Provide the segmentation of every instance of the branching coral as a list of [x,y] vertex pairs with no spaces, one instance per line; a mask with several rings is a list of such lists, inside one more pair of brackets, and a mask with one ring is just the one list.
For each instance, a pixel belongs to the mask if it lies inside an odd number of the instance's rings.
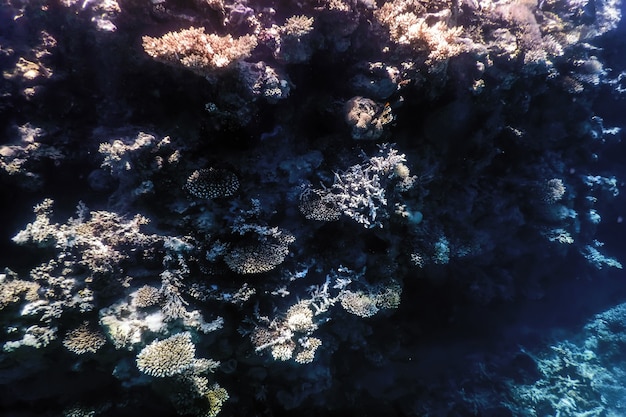
[[13,340],[5,342],[2,348],[5,352],[11,352],[22,347],[29,347],[37,349],[44,348],[57,338],[57,327],[52,327],[36,325],[32,325],[24,330],[22,338],[19,340]]
[[140,371],[154,377],[169,377],[182,374],[188,371],[194,366],[195,358],[195,346],[191,339],[191,334],[187,332],[175,335],[163,340],[155,341],[143,348],[141,352],[137,355],[137,365]]
[[[282,316],[272,319],[256,314],[254,327],[250,332],[250,339],[257,352],[268,351],[275,361],[287,361],[292,359],[298,364],[307,364],[314,360],[316,351],[322,344],[322,340],[312,336],[326,320],[326,316],[335,304],[341,304],[346,311],[363,318],[371,317],[383,309],[394,309],[399,307],[402,289],[397,281],[392,280],[374,285],[366,283],[363,279],[364,272],[358,273],[344,267],[340,267],[328,274],[323,285],[309,287],[309,298],[301,300],[287,309]],[[354,291],[347,288],[352,285],[362,288]]]
[[297,363],[301,364],[305,364],[313,362],[315,355],[317,349],[322,345],[322,341],[320,339],[313,337],[308,337],[299,341],[303,349],[299,352],[297,354],[294,359]]
[[40,187],[43,183],[43,178],[36,168],[40,164],[45,161],[52,161],[58,164],[66,158],[61,149],[57,148],[46,142],[47,132],[43,129],[28,123],[15,128],[18,137],[11,143],[0,146],[0,173],[13,179],[16,185],[23,188],[36,189]]
[[[136,216],[129,221],[114,213],[102,211],[90,212],[83,204],[79,205],[76,218],[69,219],[66,224],[57,224],[52,222],[52,200],[48,199],[35,207],[36,219],[14,237],[14,242],[52,248],[53,258],[30,270],[31,281],[20,289],[9,283],[22,281],[12,279],[3,281],[7,301],[15,300],[19,294],[24,293],[27,302],[19,312],[22,317],[36,317],[42,322],[52,326],[67,310],[82,313],[92,310],[95,306],[94,288],[105,294],[112,294],[122,291],[130,278],[124,272],[124,262],[128,261],[132,250],[154,248],[160,241],[159,237],[144,234],[138,229],[148,221],[142,216]],[[69,337],[68,341],[75,350],[80,350]],[[68,336],[81,336],[77,333]]]
[[106,339],[102,333],[91,328],[88,322],[84,322],[82,325],[68,332],[63,340],[63,345],[70,351],[79,355],[87,353],[95,353],[106,343]]
[[368,288],[367,291],[358,290],[358,291],[345,290],[340,293],[338,297],[343,308],[350,313],[362,317],[370,317],[376,314],[381,308],[393,309],[398,308],[400,304],[400,298],[402,290],[396,281],[392,281],[387,284]]
[[275,25],[265,31],[264,35],[271,38],[273,42],[269,42],[274,49],[273,53],[274,57],[283,62],[294,63],[306,62],[312,55],[314,48],[312,42],[312,34],[314,23],[314,18],[302,15],[289,17],[285,22],[284,25],[279,27]]
[[[28,170],[38,158],[51,162],[51,183],[66,176],[65,158],[88,165],[96,147],[102,162],[88,177],[90,202],[111,211],[89,211],[82,203],[74,218],[56,223],[50,199],[35,207],[36,219],[15,236],[14,242],[45,249],[27,278],[0,274],[0,310],[8,324],[1,343],[7,353],[21,346],[43,347],[56,338],[57,329],[68,329],[64,320],[98,309],[101,329],[116,350],[91,356],[101,369],[109,368],[126,388],[149,382],[184,415],[215,416],[229,396],[205,374],[217,368],[217,361],[196,358],[196,351],[211,351],[215,337],[205,335],[229,321],[218,347],[225,374],[246,367],[246,378],[226,377],[245,383],[237,397],[245,412],[251,386],[290,384],[306,373],[312,378],[286,395],[278,388],[269,404],[296,405],[334,378],[326,363],[293,372],[292,365],[271,369],[290,373],[290,379],[251,375],[265,372],[261,358],[249,358],[251,349],[270,360],[307,364],[347,342],[374,363],[384,362],[375,339],[364,336],[379,321],[367,319],[399,307],[404,287],[392,277],[425,276],[416,286],[433,293],[470,288],[473,300],[487,300],[495,293],[505,297],[545,272],[545,255],[532,233],[537,230],[551,241],[572,244],[597,268],[622,264],[601,254],[592,230],[605,214],[597,201],[616,195],[620,183],[615,177],[580,175],[582,158],[595,159],[604,134],[572,119],[588,113],[592,91],[606,82],[610,70],[599,47],[580,43],[616,24],[616,0],[590,2],[576,1],[329,0],[269,3],[213,0],[128,2],[131,13],[106,0],[84,3],[62,0],[78,13],[63,22],[70,30],[50,71],[38,61],[0,47],[0,58],[15,65],[7,86],[0,86],[0,110],[24,114],[5,116],[18,128],[21,140],[0,148],[0,167],[11,184],[18,178],[42,179]],[[168,66],[148,65],[130,52],[110,61],[128,37],[87,36],[87,44],[75,46],[76,24],[87,16],[102,28],[110,22],[107,6],[141,33],[193,26],[157,37],[143,36],[144,53]],[[534,395],[538,388],[561,395],[554,409],[566,415],[580,399],[576,394],[578,375],[569,363],[582,359],[561,346],[558,360],[539,360],[544,376],[556,377],[556,389],[538,385],[519,395]],[[85,324],[66,333],[63,345],[76,354],[97,352],[105,338]],[[66,81],[70,69],[79,81],[34,103],[16,81]],[[61,12],[34,5],[40,15],[20,17],[2,34],[19,33],[21,21],[34,28],[41,21],[51,28]],[[119,126],[149,122],[154,132],[170,132],[174,138],[120,129],[98,146],[107,122]],[[224,319],[204,320],[220,304],[231,303]],[[46,131],[25,122],[44,117],[59,125]],[[240,324],[253,346],[239,346],[233,330]],[[82,142],[64,155],[56,147],[75,136]],[[181,70],[168,77],[167,66],[189,71],[209,79],[181,77]],[[373,142],[393,134],[400,147],[379,145]],[[86,49],[95,54],[84,60],[66,56]],[[367,388],[371,369],[365,369],[357,389]],[[362,160],[353,152],[355,140],[362,140]],[[18,106],[7,98],[16,93],[27,100]],[[343,260],[360,273],[343,267],[324,273]],[[461,297],[452,297],[453,311],[462,311]],[[423,320],[429,318],[398,315],[393,320]],[[83,69],[101,86],[76,75]],[[69,128],[77,111],[88,116]],[[124,365],[135,353],[138,370]],[[88,62],[107,64],[91,73]],[[374,381],[381,397],[390,391]],[[251,198],[253,210],[239,210]],[[56,111],[48,103],[68,103]],[[514,268],[523,263],[521,280]],[[523,398],[530,409],[537,402]],[[311,404],[323,401],[322,393]]]
[[427,13],[422,4],[415,1],[398,0],[384,3],[382,7],[374,13],[378,21],[389,29],[391,39],[398,44],[407,45],[418,51],[426,53],[429,61],[433,64],[446,60],[461,53],[465,50],[464,45],[459,39],[462,27],[450,27],[451,11],[444,8],[436,13]]
[[[400,154],[388,144],[384,144],[379,147],[379,155],[369,158],[365,157],[365,163],[351,166],[345,171],[335,174],[335,180],[333,186],[324,190],[308,190],[302,195],[300,209],[307,218],[318,220],[334,220],[336,216],[335,211],[339,211],[366,227],[370,228],[382,226],[381,218],[388,214],[385,209],[387,205],[387,189],[392,184],[392,179],[400,177],[403,184],[410,188],[411,179],[404,164],[406,160],[404,155]],[[315,197],[319,195],[319,201]]]
[[205,415],[208,417],[214,417],[220,412],[223,405],[229,398],[228,392],[217,384],[214,384],[204,395],[207,400],[209,404],[209,409]]
[[217,415],[225,401],[229,398],[227,391],[215,384],[209,388],[209,381],[204,375],[215,370],[220,364],[217,360],[195,359],[195,347],[189,332],[176,334],[164,340],[157,340],[143,348],[137,356],[137,366],[141,372],[156,378],[167,378],[170,385],[168,396],[180,414],[189,414],[211,416]]
[[220,36],[213,34],[204,34],[204,28],[190,28],[175,32],[170,32],[158,38],[143,36],[143,46],[146,53],[158,61],[188,69],[200,75],[209,75],[216,70],[228,67],[238,60],[246,58],[257,45],[256,37],[249,35],[234,39],[231,35]]

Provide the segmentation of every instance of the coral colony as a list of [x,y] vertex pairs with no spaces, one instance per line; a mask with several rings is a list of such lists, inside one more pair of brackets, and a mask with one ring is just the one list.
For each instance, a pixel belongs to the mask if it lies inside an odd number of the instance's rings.
[[[468,309],[543,299],[562,279],[563,264],[579,263],[581,274],[605,274],[622,268],[617,248],[601,243],[598,230],[612,201],[619,197],[620,180],[600,164],[604,150],[618,146],[620,131],[595,114],[598,96],[622,100],[626,73],[609,61],[606,45],[621,22],[621,0],[464,0],[312,0],[271,2],[264,0],[4,0],[0,7],[0,64],[4,80],[0,87],[0,177],[5,219],[0,295],[0,404],[11,416],[230,415],[367,415],[366,409],[382,416],[626,416],[624,364],[626,306],[617,305],[590,319],[581,336],[560,340],[547,350],[519,347],[457,375],[429,372],[416,351],[428,345],[434,321],[445,327]],[[372,368],[389,372],[394,382],[372,381]]]

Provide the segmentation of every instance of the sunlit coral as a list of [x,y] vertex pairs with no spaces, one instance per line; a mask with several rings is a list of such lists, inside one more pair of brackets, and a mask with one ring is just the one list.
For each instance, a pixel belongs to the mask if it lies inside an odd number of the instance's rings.
[[374,13],[379,22],[388,28],[391,39],[399,44],[409,45],[416,50],[427,53],[428,58],[432,63],[443,61],[459,54],[464,51],[463,44],[459,40],[462,28],[458,27],[450,27],[448,23],[452,12],[444,9],[437,13],[426,13],[423,6],[417,2],[398,0],[384,3],[382,7]]
[[322,341],[320,339],[313,337],[304,338],[300,343],[303,349],[299,352],[297,354],[294,360],[300,364],[305,364],[313,362],[317,349],[322,345]]
[[137,356],[137,366],[139,370],[153,377],[169,377],[181,374],[193,367],[195,360],[195,346],[191,339],[191,334],[187,332],[175,335],[163,340],[157,340],[146,346]]
[[192,70],[194,72],[201,75],[208,75],[214,70],[224,68],[241,59],[246,58],[257,45],[256,37],[248,35],[238,38],[234,38],[230,35],[221,36],[214,34],[204,34],[204,28],[191,28],[175,32],[170,32],[159,38],[143,36],[143,46],[146,53],[158,61]]

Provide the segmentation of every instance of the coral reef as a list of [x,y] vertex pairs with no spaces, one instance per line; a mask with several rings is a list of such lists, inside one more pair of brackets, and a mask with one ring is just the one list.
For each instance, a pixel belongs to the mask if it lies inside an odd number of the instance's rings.
[[63,345],[70,351],[79,355],[86,353],[96,353],[106,342],[105,336],[98,331],[93,330],[90,326],[88,322],[84,322],[82,325],[68,332],[63,339]]
[[137,365],[140,371],[155,377],[169,377],[185,373],[190,369],[194,367],[195,361],[195,345],[191,342],[191,333],[181,333],[161,341],[155,341],[143,348],[137,357]]
[[175,32],[169,32],[159,38],[155,38],[147,36],[143,37],[143,47],[147,54],[159,61],[188,69],[200,75],[209,75],[212,71],[227,67],[238,60],[246,58],[256,46],[256,38],[252,36],[245,36],[235,39],[231,35],[221,36],[214,34],[204,34],[204,28],[190,28]]
[[[6,0],[0,8],[0,130],[0,190],[3,213],[0,289],[0,391],[0,409],[14,416],[45,411],[57,415],[265,415],[544,416],[623,415],[623,328],[623,289],[610,280],[623,269],[620,246],[625,224],[621,133],[626,71],[620,0],[573,1],[325,0],[290,2],[223,0],[110,0],[46,2]],[[577,323],[555,321],[576,314]],[[540,320],[528,311],[542,307]]]

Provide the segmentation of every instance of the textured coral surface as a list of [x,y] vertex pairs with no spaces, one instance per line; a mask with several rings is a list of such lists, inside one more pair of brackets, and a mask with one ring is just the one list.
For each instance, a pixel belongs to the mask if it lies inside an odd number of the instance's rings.
[[626,37],[621,0],[422,0],[90,0],[0,0],[0,209],[0,416],[387,416],[602,417],[626,415],[625,288],[623,284],[626,153],[621,130],[626,124]]

